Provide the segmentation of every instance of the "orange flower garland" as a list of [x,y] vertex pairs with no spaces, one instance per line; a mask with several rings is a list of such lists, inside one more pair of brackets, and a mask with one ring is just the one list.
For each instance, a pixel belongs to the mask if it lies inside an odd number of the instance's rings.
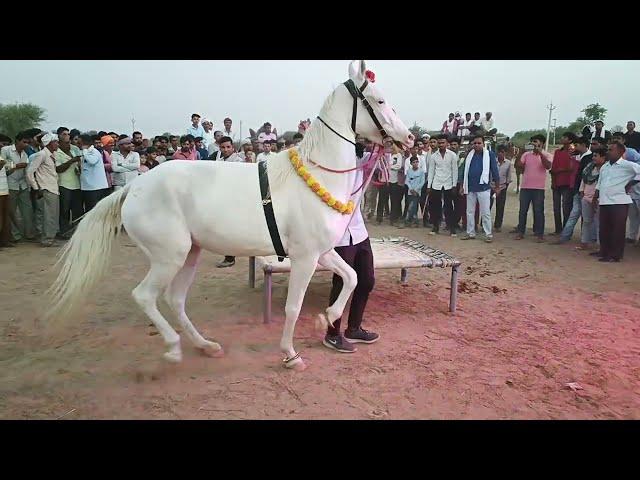
[[322,201],[335,210],[343,214],[349,214],[353,213],[355,206],[353,201],[349,200],[346,204],[337,200],[324,188],[320,184],[307,170],[303,165],[296,149],[288,149],[289,158],[294,168],[300,177],[304,180],[314,193],[315,193],[320,197]]

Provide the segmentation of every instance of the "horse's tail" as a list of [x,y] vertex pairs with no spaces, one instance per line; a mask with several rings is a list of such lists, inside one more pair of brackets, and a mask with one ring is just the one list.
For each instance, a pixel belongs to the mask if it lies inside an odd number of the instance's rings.
[[98,202],[92,210],[83,216],[75,232],[68,243],[64,246],[56,263],[62,265],[59,275],[47,292],[47,296],[50,300],[50,304],[43,317],[52,323],[56,323],[65,318],[70,318],[80,305],[86,300],[87,296],[98,281],[105,273],[110,261],[111,250],[116,237],[122,226],[121,209],[129,189],[128,185]]

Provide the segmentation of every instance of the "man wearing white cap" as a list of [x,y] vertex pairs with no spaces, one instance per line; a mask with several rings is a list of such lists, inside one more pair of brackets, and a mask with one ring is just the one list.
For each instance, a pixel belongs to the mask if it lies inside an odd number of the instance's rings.
[[43,247],[54,246],[56,235],[59,229],[59,197],[58,176],[56,170],[55,153],[58,148],[58,138],[56,134],[48,133],[42,137],[41,142],[44,148],[31,156],[29,165],[26,170],[26,178],[36,199],[36,229],[41,235],[41,243]]
[[241,144],[242,151],[238,153],[238,156],[244,160],[245,162],[249,161],[251,163],[256,160],[255,159],[255,155],[249,155],[250,160],[247,160],[247,153],[249,152],[253,153],[253,148],[252,143],[250,138],[243,140]]
[[215,142],[214,133],[213,129],[214,125],[212,121],[206,118],[202,120],[202,125],[204,132],[202,136],[204,148],[207,149],[209,148],[209,145]]
[[133,181],[139,175],[140,157],[138,153],[133,151],[132,139],[127,137],[118,141],[117,145],[120,151],[112,153],[112,166],[114,191],[124,188],[129,183]]

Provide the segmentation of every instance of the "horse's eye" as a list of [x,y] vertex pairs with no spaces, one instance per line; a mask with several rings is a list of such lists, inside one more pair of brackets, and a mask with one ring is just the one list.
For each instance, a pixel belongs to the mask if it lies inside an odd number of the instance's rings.
[[378,103],[379,104],[384,104],[384,101],[383,100],[379,100]]

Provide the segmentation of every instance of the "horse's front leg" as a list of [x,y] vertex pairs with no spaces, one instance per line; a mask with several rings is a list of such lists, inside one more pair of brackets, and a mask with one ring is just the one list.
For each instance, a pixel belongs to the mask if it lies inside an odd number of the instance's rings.
[[308,285],[317,265],[318,257],[308,254],[303,258],[295,257],[291,258],[291,267],[285,311],[286,320],[280,345],[282,350],[286,356],[284,363],[285,367],[303,371],[306,367],[301,357],[295,351],[293,347],[293,338],[295,325],[299,315]]
[[342,316],[348,300],[357,285],[357,275],[354,269],[333,249],[320,256],[319,263],[343,279],[343,286],[338,297],[334,303],[326,309],[326,319],[333,327],[333,322]]

